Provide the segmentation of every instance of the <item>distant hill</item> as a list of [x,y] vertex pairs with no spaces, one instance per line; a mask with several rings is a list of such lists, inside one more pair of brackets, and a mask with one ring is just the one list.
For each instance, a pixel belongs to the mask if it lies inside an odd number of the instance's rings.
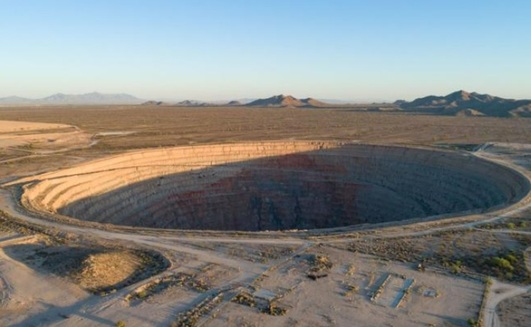
[[12,96],[8,97],[0,98],[0,104],[21,104],[19,105],[26,104],[31,104],[34,100],[32,99],[15,96]]
[[520,100],[506,99],[486,94],[481,94],[474,92],[470,93],[462,90],[443,96],[429,96],[416,99],[410,102],[401,101],[396,104],[403,110],[445,115],[476,116],[509,117],[531,117],[531,100]]
[[200,106],[208,106],[212,104],[208,104],[210,103],[194,100],[186,100],[178,102],[174,105],[179,106],[195,107]]
[[140,105],[147,106],[164,106],[185,107],[198,107],[211,106],[212,104],[204,102],[193,100],[186,100],[178,102],[171,102],[157,101],[151,100],[149,101],[144,102]]
[[332,106],[329,104],[313,98],[305,98],[307,99],[303,99],[299,100],[306,106],[313,107],[323,107]]
[[204,107],[217,106],[228,105],[226,104],[217,104],[206,102],[199,101],[195,100],[185,100],[177,102],[171,102],[159,101],[152,100],[144,102],[140,105],[147,106],[162,106],[183,107]]
[[258,99],[246,104],[246,106],[267,107],[326,107],[330,105],[315,99],[311,98],[302,99],[298,99],[292,96],[288,95],[278,95],[263,99]]
[[5,105],[71,105],[110,104],[138,104],[144,101],[131,95],[122,93],[120,94],[107,94],[95,92],[82,94],[68,94],[58,93],[47,97],[35,99],[23,98],[14,96],[10,97],[0,98],[0,104]]
[[152,100],[144,102],[140,105],[147,106],[171,106],[171,104],[163,101],[155,101]]

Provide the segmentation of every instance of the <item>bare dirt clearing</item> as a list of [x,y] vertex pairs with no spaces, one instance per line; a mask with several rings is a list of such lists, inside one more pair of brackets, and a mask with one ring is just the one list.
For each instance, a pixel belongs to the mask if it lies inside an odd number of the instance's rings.
[[62,152],[66,148],[80,147],[87,146],[90,142],[90,136],[82,132],[75,127],[70,125],[61,124],[45,123],[10,121],[0,120],[0,150],[9,152],[9,147],[11,152],[16,151],[30,153],[57,151],[60,146]]
[[524,294],[501,302],[498,307],[497,311],[500,321],[500,325],[506,327],[524,327],[528,325],[529,321],[531,321],[531,313],[529,309],[531,306],[531,294]]
[[11,244],[24,243],[29,240],[24,237],[20,237],[7,241],[3,241],[0,245],[0,279],[3,285],[3,292],[4,296],[2,305],[0,307],[0,320],[3,325],[16,326],[20,326],[25,325],[21,322],[27,321],[28,317],[33,317],[34,321],[42,324],[46,324],[48,315],[43,317],[42,312],[48,312],[50,317],[57,316],[58,312],[51,309],[54,308],[63,308],[62,312],[67,315],[70,308],[81,302],[89,299],[91,295],[78,286],[66,280],[43,271],[31,269],[26,264],[21,261],[15,260],[5,253],[3,247]]
[[[222,313],[212,320],[209,326],[225,326],[229,325],[252,326],[349,326],[354,323],[358,326],[424,326],[428,325],[445,326],[467,326],[467,319],[475,316],[479,310],[483,286],[481,282],[415,271],[410,266],[361,255],[353,255],[346,252],[324,247],[307,251],[327,258],[333,265],[323,278],[313,280],[306,275],[312,264],[303,255],[277,267],[252,284],[247,292],[256,304],[252,306],[238,303],[230,303],[224,308]],[[260,303],[265,301],[287,311],[282,315],[262,315],[260,320],[256,321],[256,315],[260,310]]]
[[0,121],[0,133],[3,134],[8,133],[36,131],[42,131],[54,129],[65,129],[72,128],[72,126],[63,124],[45,123],[40,123],[21,121]]

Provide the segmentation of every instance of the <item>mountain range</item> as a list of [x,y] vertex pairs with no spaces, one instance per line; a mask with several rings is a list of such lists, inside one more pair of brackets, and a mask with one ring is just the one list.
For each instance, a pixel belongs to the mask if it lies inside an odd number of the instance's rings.
[[313,107],[327,107],[334,106],[312,98],[298,99],[289,95],[277,95],[263,99],[257,99],[243,104],[239,101],[235,100],[229,102],[219,103],[211,103],[194,100],[186,100],[174,103],[163,102],[159,101],[148,101],[143,103],[143,105],[170,106],[202,107],[207,106],[235,106],[258,107],[304,107],[308,108]]
[[445,96],[430,96],[418,98],[410,102],[400,101],[394,102],[401,110],[443,115],[482,116],[505,117],[531,117],[531,100],[521,100],[507,99],[485,94],[481,94],[474,92],[471,93],[461,90],[449,94]]
[[438,96],[432,95],[416,99],[412,101],[398,100],[391,104],[374,105],[352,104],[334,104],[325,102],[312,98],[299,99],[289,95],[280,94],[267,98],[253,100],[249,102],[237,101],[211,103],[194,100],[186,100],[178,102],[146,101],[125,93],[113,94],[107,94],[95,92],[82,94],[68,94],[58,93],[44,98],[32,99],[15,96],[0,98],[0,105],[101,105],[124,104],[140,104],[148,106],[179,106],[190,107],[223,106],[266,107],[277,108],[330,108],[334,107],[349,108],[362,111],[389,111],[389,110],[439,115],[473,116],[512,117],[531,117],[531,100],[521,100],[507,99],[495,96],[460,90],[444,96]]
[[230,103],[217,104],[206,102],[199,101],[195,100],[185,100],[177,102],[159,101],[155,101],[151,100],[149,101],[144,102],[140,105],[147,106],[165,106],[186,107],[196,107],[215,106],[219,106],[230,105]]
[[122,93],[116,94],[107,94],[96,92],[80,94],[69,94],[57,93],[47,97],[34,99],[24,98],[15,96],[0,98],[0,105],[86,105],[97,104],[101,105],[106,104],[138,104],[143,102],[144,100],[135,97],[131,95]]

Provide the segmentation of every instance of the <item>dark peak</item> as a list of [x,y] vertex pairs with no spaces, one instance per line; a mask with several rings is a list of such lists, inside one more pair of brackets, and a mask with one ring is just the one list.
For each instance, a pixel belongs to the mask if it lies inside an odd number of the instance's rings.
[[196,100],[185,100],[177,103],[176,104],[176,105],[181,106],[189,106],[193,107],[204,106],[210,105],[208,103]]
[[489,95],[490,94],[481,94],[476,92],[472,92],[470,96],[481,101],[485,102],[489,102],[497,100],[502,100],[501,98]]
[[284,100],[289,99],[287,100],[292,100],[296,99],[296,98],[290,95],[279,94],[279,95],[272,97],[276,99]]
[[253,106],[264,106],[287,107],[296,107],[304,105],[298,100],[294,97],[289,95],[280,94],[278,95],[272,96],[268,98],[262,99],[258,99],[246,105]]
[[141,105],[148,106],[161,106],[166,105],[166,103],[162,101],[161,101],[149,100],[151,101],[147,101],[141,104]]
[[517,116],[525,117],[531,116],[525,106],[530,104],[531,100],[520,100],[506,99],[486,94],[482,94],[474,92],[470,93],[462,90],[443,96],[429,96],[416,99],[411,102],[399,103],[400,108],[410,111],[414,111],[436,113],[445,115],[488,116],[504,117]]
[[184,100],[177,103],[179,105],[190,106],[199,104],[199,102],[194,100]]
[[284,107],[323,107],[328,105],[320,101],[312,98],[298,99],[290,95],[279,94],[268,98],[255,100],[246,105],[253,106],[261,106]]
[[448,95],[445,97],[454,100],[469,100],[470,98],[470,93],[463,90],[459,90]]

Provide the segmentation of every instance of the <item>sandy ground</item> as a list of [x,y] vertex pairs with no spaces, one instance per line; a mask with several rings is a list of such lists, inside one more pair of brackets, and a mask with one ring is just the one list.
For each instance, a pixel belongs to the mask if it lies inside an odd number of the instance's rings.
[[529,295],[521,295],[531,291],[531,286],[525,286],[525,287],[508,284],[493,280],[485,305],[484,316],[483,320],[486,326],[496,327],[505,326],[528,326],[531,312],[529,310],[531,307],[525,306],[525,302],[529,302]]
[[61,124],[44,123],[21,121],[7,121],[3,120],[5,121],[0,121],[0,133],[4,134],[5,133],[25,132],[34,131],[40,131],[52,129],[56,129],[71,128],[72,126]]
[[[256,319],[257,308],[234,303],[228,304],[217,317],[211,320],[209,326],[239,325],[244,326],[429,326],[467,326],[466,319],[476,316],[479,309],[483,287],[481,282],[426,272],[422,273],[415,270],[409,265],[386,261],[374,257],[361,255],[326,247],[309,249],[308,252],[327,256],[334,265],[327,276],[314,281],[306,276],[307,266],[303,256],[280,266],[264,275],[263,279],[255,284],[253,294],[258,297],[270,294],[274,297],[278,297],[277,305],[288,310],[284,316],[261,315],[259,320]],[[371,296],[386,276],[390,276],[380,296],[371,302]],[[404,286],[411,283],[412,285],[403,301],[398,305]]]
[[519,296],[516,296],[507,300],[503,301],[498,305],[497,312],[500,324],[498,325],[505,327],[524,327],[528,326],[531,319],[531,313],[529,309],[531,306],[531,294],[527,293]]
[[[33,270],[23,263],[13,259],[3,251],[3,247],[10,245],[30,242],[32,238],[22,237],[16,237],[5,240],[0,243],[0,280],[2,280],[3,296],[0,307],[0,324],[7,326],[26,326],[26,322],[29,316],[38,325],[44,326],[57,320],[65,319],[61,315],[68,315],[78,302],[89,298],[90,294],[83,290],[78,286],[63,279],[44,272]],[[41,316],[43,312],[47,312],[46,316]]]
[[25,152],[28,154],[40,154],[49,153],[87,146],[92,142],[90,135],[81,131],[76,127],[72,125],[30,122],[10,121],[0,120],[0,149],[13,148],[18,151]]

